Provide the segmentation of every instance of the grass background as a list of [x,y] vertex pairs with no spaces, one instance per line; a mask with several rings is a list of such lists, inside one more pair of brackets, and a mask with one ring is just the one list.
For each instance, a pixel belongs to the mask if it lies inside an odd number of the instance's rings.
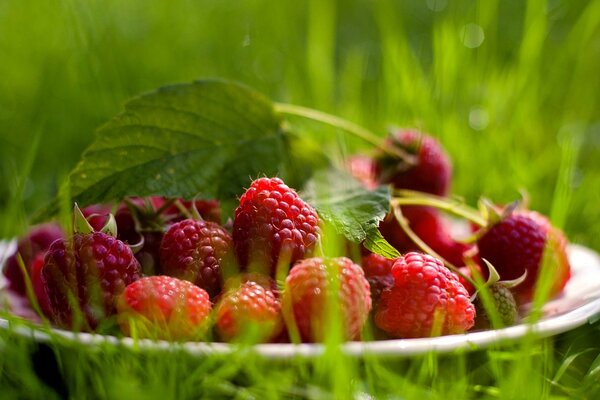
[[[0,3],[0,234],[6,238],[24,231],[29,215],[51,198],[92,138],[95,129],[120,111],[123,103],[132,96],[169,83],[184,82],[203,77],[222,77],[242,81],[276,100],[312,107],[342,116],[383,135],[390,125],[416,126],[440,138],[456,166],[453,192],[473,203],[482,193],[500,203],[516,199],[523,188],[530,194],[532,208],[551,215],[554,222],[564,228],[571,240],[600,251],[600,0],[461,1],[445,0],[404,1],[382,0],[235,1],[197,0],[144,1],[140,0],[7,0]],[[0,393],[8,398],[38,398],[50,390],[30,361],[44,351],[55,355],[69,394],[74,398],[195,398],[199,397],[266,398],[281,396],[359,398],[593,398],[598,391],[600,345],[596,338],[600,326],[596,323],[549,340],[538,340],[461,355],[425,357],[407,360],[348,360],[333,350],[317,361],[295,360],[274,369],[272,363],[247,354],[227,360],[215,356],[197,360],[180,353],[150,355],[108,348],[102,353],[58,343],[43,349],[4,330],[0,334]]]

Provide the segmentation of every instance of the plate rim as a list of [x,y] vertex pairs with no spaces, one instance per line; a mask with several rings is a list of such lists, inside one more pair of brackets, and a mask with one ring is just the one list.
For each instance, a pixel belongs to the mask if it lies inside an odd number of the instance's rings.
[[[496,330],[485,330],[428,338],[375,340],[371,341],[352,341],[341,344],[341,351],[350,356],[379,356],[407,357],[434,352],[440,354],[456,352],[481,350],[496,344],[506,343],[532,335],[537,338],[550,337],[580,327],[600,315],[600,292],[595,296],[590,298],[582,305],[558,315],[544,318],[534,323],[524,323]],[[5,329],[40,342],[50,342],[55,334],[65,339],[89,346],[105,343],[147,350],[165,350],[182,349],[191,355],[202,356],[217,354],[232,354],[243,345],[219,342],[191,342],[175,343],[162,340],[138,339],[83,332],[78,333],[51,327],[36,327],[15,323],[0,316],[0,328]],[[251,345],[256,354],[267,358],[280,359],[299,357],[317,357],[325,351],[326,345],[322,344],[308,343],[293,344],[289,343],[268,343]],[[568,249],[569,255],[579,253],[595,261],[594,268],[600,271],[600,254],[590,248],[576,244],[569,244]],[[8,243],[0,241],[0,248]],[[49,329],[52,334],[45,331]]]

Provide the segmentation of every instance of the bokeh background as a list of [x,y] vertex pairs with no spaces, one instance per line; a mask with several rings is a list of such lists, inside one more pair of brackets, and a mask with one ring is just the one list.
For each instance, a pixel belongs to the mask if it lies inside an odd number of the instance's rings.
[[[533,208],[550,215],[555,224],[563,226],[571,240],[600,251],[600,1],[596,0],[337,0],[153,0],[0,0],[0,237],[11,237],[24,231],[31,215],[53,197],[101,125],[120,112],[124,103],[133,96],[167,84],[209,77],[221,77],[240,81],[259,90],[275,100],[319,109],[361,124],[383,137],[391,126],[415,126],[439,138],[453,158],[455,171],[453,192],[473,205],[481,194],[501,203],[512,201],[526,190]],[[349,363],[338,355],[311,367],[300,363],[290,373],[254,358],[244,359],[233,366],[230,359],[184,360],[174,354],[167,363],[163,355],[138,357],[113,347],[96,352],[41,348],[2,329],[0,336],[0,397],[39,398],[51,393],[38,379],[40,364],[44,374],[58,369],[42,351],[56,355],[72,391],[88,397],[93,389],[99,398],[134,398],[145,390],[146,398],[199,397],[200,393],[227,393],[230,398],[277,398],[286,384],[289,397],[326,398],[336,397],[318,387],[329,387],[337,393],[360,389],[357,395],[369,391],[393,392],[402,386],[406,398],[453,398],[450,393],[490,398],[594,398],[589,389],[597,386],[600,370],[599,321],[558,337],[454,357],[399,361],[388,368],[371,359],[371,364]],[[352,376],[342,367],[350,365],[358,371]],[[289,389],[298,379],[310,384]],[[256,390],[238,391],[256,384]]]
[[479,1],[468,2],[448,0],[399,1],[383,0],[306,1],[128,0],[3,0],[0,9],[0,215],[22,211],[10,203],[25,204],[21,226],[4,228],[4,237],[21,230],[27,216],[51,198],[94,135],[94,130],[120,111],[126,99],[162,85],[208,77],[222,77],[242,81],[275,99],[328,111],[361,124],[384,136],[390,125],[415,126],[439,137],[456,163],[454,192],[473,203],[481,193],[499,202],[514,200],[522,189],[530,194],[532,207],[551,215],[556,223],[564,226],[573,240],[600,248],[600,60],[600,2],[583,0]]

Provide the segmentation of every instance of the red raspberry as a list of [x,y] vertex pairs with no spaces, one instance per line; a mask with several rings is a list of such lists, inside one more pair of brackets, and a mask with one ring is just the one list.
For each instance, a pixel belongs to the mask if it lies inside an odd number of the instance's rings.
[[564,287],[570,276],[570,268],[566,252],[566,239],[563,233],[551,225],[547,218],[537,213],[529,211],[516,211],[490,228],[478,239],[479,256],[488,261],[496,268],[502,280],[512,280],[521,276],[527,270],[527,276],[524,282],[512,289],[520,302],[526,302],[532,299],[535,286],[538,279],[545,249],[548,242],[551,246],[552,262],[547,265],[555,269],[552,273],[553,282],[549,293],[551,297],[559,293]]
[[351,175],[362,184],[366,189],[373,190],[379,185],[378,179],[379,173],[377,162],[369,156],[357,154],[348,158],[347,163],[347,168]]
[[241,196],[239,205],[235,212],[233,227],[233,238],[238,260],[242,268],[256,269],[260,272],[270,274],[274,276],[278,263],[287,266],[302,258],[309,256],[313,251],[319,232],[318,225],[319,221],[318,216],[314,209],[300,198],[294,190],[290,188],[279,178],[261,178],[254,181],[246,192]]
[[192,340],[197,338],[205,332],[209,315],[212,306],[207,292],[190,282],[167,276],[150,276],[141,279],[129,285],[119,297],[117,303],[118,316],[117,318],[123,332],[127,335],[131,335],[134,330],[138,337],[172,340]]
[[46,292],[44,282],[43,283],[41,272],[44,265],[45,254],[39,253],[34,259],[31,265],[30,272],[33,291],[41,310],[45,316],[50,317],[52,316],[52,310],[49,297]]
[[[435,209],[431,207],[419,206],[403,206],[401,210],[408,223],[411,230],[433,250],[441,257],[453,265],[457,266],[464,265],[463,254],[472,247],[468,245],[455,241],[452,237],[447,223],[439,212]],[[386,240],[401,253],[421,250],[407,235],[401,227],[393,214],[389,214],[380,224],[379,229]]]
[[53,242],[64,237],[63,231],[57,223],[48,223],[33,227],[28,231],[26,235],[19,239],[15,253],[7,259],[3,272],[8,282],[10,289],[22,295],[26,295],[24,275],[19,265],[17,254],[21,256],[24,265],[27,271],[31,274],[31,267],[35,257],[39,254],[44,254]]
[[[128,246],[121,241],[101,232],[88,234],[75,234],[69,239],[55,241],[47,252],[44,265],[41,272],[43,282],[51,304],[53,322],[62,327],[80,329],[95,328],[106,317],[115,313],[115,297],[122,292],[126,286],[140,277],[140,266]],[[84,322],[78,319],[83,316]]]
[[293,320],[303,341],[311,342],[323,340],[328,330],[331,318],[329,314],[328,293],[329,287],[338,279],[339,289],[338,296],[344,337],[351,340],[357,338],[367,318],[372,305],[369,284],[364,275],[362,268],[345,257],[326,259],[314,257],[297,262],[291,270],[287,278],[282,300],[283,307],[286,312],[285,317]]
[[231,236],[224,228],[214,222],[186,219],[171,226],[163,238],[160,249],[161,268],[165,274],[189,281],[206,290],[212,298],[221,291],[223,269],[232,267],[233,247]]
[[397,188],[414,190],[444,196],[448,194],[452,175],[452,168],[451,163],[446,153],[438,141],[430,136],[414,130],[400,130],[391,134],[386,141],[387,146],[398,148],[416,156],[416,165],[411,165],[387,153],[379,156],[377,160],[380,170],[380,182],[385,183],[391,183]]
[[389,259],[377,254],[372,253],[363,257],[361,263],[366,278],[369,283],[371,296],[373,304],[374,306],[378,303],[381,294],[383,290],[391,287],[394,283],[394,279],[391,273],[391,268],[395,261],[395,259]]
[[458,280],[457,276],[449,271],[440,260],[425,254],[417,253],[408,253],[396,261],[391,269],[395,282],[393,288],[383,291],[374,319],[375,323],[378,327],[392,336],[404,338],[414,338],[461,333],[471,328],[474,323],[475,309],[469,298],[469,294]]
[[254,342],[261,342],[270,341],[279,336],[283,328],[283,324],[280,301],[271,290],[266,289],[254,281],[248,281],[241,284],[237,289],[231,290],[224,294],[217,306],[216,313],[216,330],[223,341],[230,341],[237,338],[247,338]]

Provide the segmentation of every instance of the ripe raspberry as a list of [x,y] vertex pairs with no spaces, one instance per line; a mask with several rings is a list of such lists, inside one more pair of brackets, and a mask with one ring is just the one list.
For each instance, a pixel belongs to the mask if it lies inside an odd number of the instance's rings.
[[24,277],[18,261],[18,255],[20,255],[27,271],[30,272],[33,261],[38,254],[44,254],[53,242],[58,239],[63,238],[63,231],[57,223],[47,223],[45,224],[32,227],[26,235],[19,239],[15,253],[7,259],[3,272],[9,284],[10,289],[22,295],[26,294]]
[[387,146],[398,148],[416,156],[416,165],[411,165],[388,154],[381,154],[377,159],[380,170],[380,182],[385,183],[390,183],[397,188],[414,190],[444,196],[448,194],[452,175],[452,168],[451,163],[446,153],[438,141],[430,136],[414,130],[400,130],[391,134],[386,141]]
[[374,318],[376,326],[394,337],[413,338],[461,333],[471,328],[474,323],[475,309],[466,290],[458,280],[456,276],[443,266],[441,261],[431,256],[419,253],[408,253],[398,259],[391,268],[395,283],[393,287],[383,292]]
[[366,189],[372,190],[376,188],[379,184],[379,172],[377,162],[369,156],[357,154],[348,158],[347,163],[347,169],[351,175],[363,185]]
[[212,306],[207,292],[190,282],[167,276],[151,276],[142,278],[130,284],[118,298],[117,305],[118,314],[117,318],[122,331],[127,335],[131,335],[134,330],[137,336],[146,338],[172,340],[192,340],[197,338],[205,332],[208,319]]
[[[431,207],[419,206],[403,206],[401,209],[403,215],[406,219],[411,230],[433,250],[441,257],[445,260],[456,266],[464,265],[463,255],[471,246],[458,242],[452,238],[448,224],[437,210]],[[380,224],[379,229],[386,240],[401,253],[416,251],[420,251],[420,249],[408,236],[401,227],[393,214],[389,214]]]
[[34,259],[31,265],[30,272],[33,291],[37,301],[43,314],[48,317],[52,317],[52,310],[49,297],[46,292],[44,282],[43,283],[41,272],[44,265],[45,254],[39,253]]
[[[71,238],[55,241],[47,252],[44,265],[41,272],[43,282],[51,304],[53,322],[62,327],[80,329],[95,328],[106,317],[115,313],[115,297],[122,292],[127,285],[140,278],[140,266],[128,246],[121,241],[101,232],[95,232],[88,234],[75,233]],[[80,316],[85,321],[79,321]]]
[[270,341],[279,336],[283,328],[283,322],[281,312],[281,305],[279,300],[272,291],[267,289],[255,282],[249,281],[243,283],[237,288],[229,291],[222,297],[217,306],[216,313],[216,330],[223,341],[230,341],[237,338],[244,338],[256,342]]
[[[316,257],[298,261],[291,270],[287,278],[282,300],[283,307],[288,323],[296,326],[302,340],[307,342],[322,341],[329,329],[332,317],[329,312],[331,308],[328,302],[328,290],[336,282],[339,286],[339,292],[330,294],[340,302],[333,306],[339,306],[344,338],[351,340],[357,338],[367,318],[372,305],[369,284],[364,275],[362,268],[345,257],[326,259]],[[339,282],[334,281],[339,278]]]
[[531,212],[514,212],[487,230],[479,239],[477,243],[480,257],[489,261],[497,270],[502,280],[512,280],[521,276],[527,270],[527,276],[524,282],[513,289],[518,301],[523,302],[531,300],[540,271],[546,244],[550,244],[552,262],[548,264],[553,269],[552,274],[553,280],[549,295],[554,296],[560,292],[570,277],[570,269],[566,253],[566,240],[562,232],[552,227],[548,220],[539,214]]
[[[499,319],[499,321],[504,327],[513,325],[517,322],[518,314],[518,309],[516,301],[510,289],[500,282],[489,285],[488,289],[492,299],[494,310]],[[475,328],[480,329],[486,329],[492,327],[492,319],[488,313],[481,298],[481,295],[478,295],[475,301],[475,305],[477,312],[477,317],[475,323]]]
[[374,307],[378,303],[382,292],[386,289],[392,287],[394,283],[394,279],[391,273],[391,268],[395,261],[395,259],[388,259],[380,255],[372,253],[362,257],[361,263],[365,276],[370,286],[370,291],[372,300]]
[[239,205],[235,212],[233,227],[233,239],[239,262],[242,268],[256,269],[260,272],[274,275],[279,262],[286,266],[312,254],[319,232],[318,224],[319,220],[316,211],[301,199],[294,190],[290,188],[279,178],[261,178],[252,182],[249,189],[241,196]]
[[171,226],[163,238],[160,249],[160,258],[162,270],[165,274],[189,281],[206,290],[212,298],[221,291],[223,269],[232,267],[233,246],[231,237],[227,231],[219,225],[213,222],[186,219]]

